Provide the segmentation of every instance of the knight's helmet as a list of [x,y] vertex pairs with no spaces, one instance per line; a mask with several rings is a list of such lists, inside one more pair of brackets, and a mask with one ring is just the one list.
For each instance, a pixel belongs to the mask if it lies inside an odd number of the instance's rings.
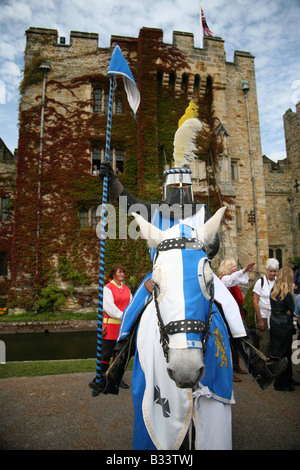
[[196,135],[202,128],[201,121],[195,116],[198,116],[198,107],[192,100],[179,121],[178,128],[174,137],[174,151],[173,155],[174,159],[174,167],[164,171],[165,179],[163,194],[163,201],[169,205],[178,204],[182,205],[193,202],[193,193],[190,164],[195,160],[195,139]]
[[191,175],[192,171],[187,168],[172,168],[174,169],[165,170],[164,174],[166,177],[164,185],[163,201],[169,205],[178,204],[182,205],[193,202],[193,193]]

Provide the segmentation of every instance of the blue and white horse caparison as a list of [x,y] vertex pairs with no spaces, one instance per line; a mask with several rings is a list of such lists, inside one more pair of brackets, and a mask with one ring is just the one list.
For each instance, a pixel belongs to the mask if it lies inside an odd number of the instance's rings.
[[231,449],[231,406],[234,402],[232,386],[232,361],[228,333],[221,315],[214,302],[214,275],[204,248],[216,235],[225,210],[223,207],[196,232],[187,226],[178,224],[165,231],[161,231],[136,214],[134,216],[140,228],[142,237],[147,239],[149,246],[157,248],[153,268],[152,281],[154,286],[153,299],[142,315],[137,335],[137,345],[132,378],[132,390],[134,406],[134,426],[133,449],[138,450],[178,450],[193,422],[195,429],[195,449]]

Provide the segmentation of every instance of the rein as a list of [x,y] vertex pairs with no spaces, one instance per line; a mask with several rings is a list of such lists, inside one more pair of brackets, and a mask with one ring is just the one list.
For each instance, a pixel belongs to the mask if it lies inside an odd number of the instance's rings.
[[[213,285],[211,288],[209,310],[208,317],[206,322],[199,320],[191,320],[187,319],[183,320],[172,321],[165,325],[164,324],[161,315],[157,299],[157,286],[154,285],[153,294],[160,333],[160,340],[166,360],[168,363],[169,340],[169,336],[178,333],[188,333],[192,332],[197,333],[202,333],[203,354],[205,354],[207,340],[210,333],[209,330],[213,313],[212,308],[214,300],[213,293]],[[165,251],[173,249],[192,249],[196,250],[203,249],[203,244],[196,239],[186,238],[173,238],[175,239],[165,240],[158,245],[156,249],[156,255],[155,262],[160,251]]]

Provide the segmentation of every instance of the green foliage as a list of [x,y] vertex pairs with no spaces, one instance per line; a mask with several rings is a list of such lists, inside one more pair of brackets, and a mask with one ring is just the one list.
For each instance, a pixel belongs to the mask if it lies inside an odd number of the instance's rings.
[[62,255],[58,267],[58,271],[63,281],[69,282],[72,286],[65,290],[58,287],[53,279],[51,274],[48,276],[50,280],[47,286],[41,289],[38,295],[34,306],[36,311],[40,313],[49,313],[58,311],[64,304],[67,298],[73,291],[73,286],[83,286],[91,283],[91,281],[87,274],[75,268],[72,262],[66,257]]
[[61,257],[61,261],[58,267],[59,272],[63,281],[68,281],[73,284],[72,285],[76,286],[90,284],[91,282],[87,274],[81,271],[76,269],[71,261],[65,257]]
[[58,310],[64,303],[66,299],[66,294],[68,294],[68,290],[66,293],[59,288],[58,286],[51,282],[48,286],[41,290],[38,300],[36,302],[36,308],[38,312],[54,312]]
[[294,256],[296,257],[288,258],[288,262],[292,265],[294,272],[295,270],[300,268],[300,256]]
[[246,321],[247,325],[250,329],[255,328],[255,312],[253,302],[253,290],[255,283],[248,289],[247,293],[244,298],[244,302],[243,306],[247,311]]
[[89,207],[90,204],[101,201],[102,191],[102,185],[100,179],[94,176],[87,174],[83,180],[78,178],[73,181],[71,185],[70,193],[73,199],[77,202],[79,206],[84,208]]
[[21,96],[28,87],[34,84],[39,83],[43,81],[43,72],[39,68],[42,62],[48,59],[40,54],[42,53],[38,50],[33,53],[31,60],[27,62],[23,71],[23,78],[20,84],[19,89]]
[[138,286],[138,280],[136,276],[134,275],[131,275],[127,281],[128,287],[129,287],[132,294],[134,294]]

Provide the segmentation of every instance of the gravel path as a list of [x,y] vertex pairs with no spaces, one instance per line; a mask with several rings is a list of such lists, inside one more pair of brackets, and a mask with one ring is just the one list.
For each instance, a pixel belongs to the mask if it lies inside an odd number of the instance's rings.
[[[121,389],[118,396],[111,395],[92,397],[88,383],[94,377],[94,373],[80,373],[75,374],[20,378],[0,379],[0,449],[5,450],[132,450],[133,411],[131,389]],[[300,386],[293,392],[276,392],[271,385],[267,390],[263,391],[253,382],[249,374],[240,376],[243,382],[233,384],[237,403],[233,408],[233,450],[300,450]],[[124,378],[127,383],[131,385],[131,372],[127,371]],[[300,381],[299,373],[296,378]]]

